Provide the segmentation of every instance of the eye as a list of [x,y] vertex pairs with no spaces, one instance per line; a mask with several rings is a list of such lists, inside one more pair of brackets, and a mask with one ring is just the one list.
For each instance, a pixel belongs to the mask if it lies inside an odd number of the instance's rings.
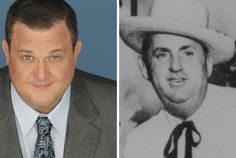
[[160,54],[156,54],[156,58],[158,58],[158,59],[166,57],[168,55],[165,53],[158,53]]
[[194,54],[194,52],[192,51],[187,51],[183,53],[187,56],[193,56]]
[[33,61],[34,57],[30,55],[24,55],[23,58],[25,61]]
[[153,50],[152,55],[153,58],[154,56],[154,60],[155,59],[159,62],[163,62],[167,61],[170,57],[170,50],[166,48],[158,47],[157,48]]
[[61,57],[59,56],[52,56],[48,59],[52,61],[56,61],[61,60]]

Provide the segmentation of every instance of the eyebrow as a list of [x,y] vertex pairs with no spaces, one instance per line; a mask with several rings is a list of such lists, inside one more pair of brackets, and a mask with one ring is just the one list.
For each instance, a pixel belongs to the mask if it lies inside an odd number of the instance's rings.
[[171,52],[170,49],[169,49],[165,47],[158,47],[153,50],[153,55],[155,55],[155,52],[160,52],[158,51],[163,52]]
[[195,49],[194,46],[190,45],[184,45],[186,46],[182,46],[179,50],[181,51],[191,48]]
[[[16,52],[18,53],[27,53],[31,54],[35,53],[31,50],[23,49],[21,49]],[[49,51],[49,52],[53,54],[57,52],[61,52],[65,53],[64,49],[56,49]]]
[[[171,52],[171,50],[165,47],[158,47],[156,48],[152,51],[153,56],[154,54],[155,56],[155,53],[159,51],[162,52]],[[179,51],[183,51],[187,49],[191,48],[195,49],[195,47],[191,45],[185,45],[181,47],[180,47]]]
[[65,50],[63,49],[54,49],[56,50],[51,50],[50,53],[62,52],[65,53]]
[[18,53],[33,53],[33,51],[25,49],[21,49],[16,52]]

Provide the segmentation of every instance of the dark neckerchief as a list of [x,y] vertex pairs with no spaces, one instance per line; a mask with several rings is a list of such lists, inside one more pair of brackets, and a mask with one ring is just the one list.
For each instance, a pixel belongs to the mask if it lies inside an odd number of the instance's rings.
[[[168,158],[177,158],[178,145],[178,141],[180,137],[181,136],[184,129],[186,128],[185,141],[186,139],[185,152],[185,158],[192,158],[192,147],[197,147],[198,145],[201,141],[201,136],[199,132],[197,130],[193,122],[194,121],[183,121],[182,123],[177,125],[172,132],[166,145],[164,151],[164,156]],[[193,137],[193,133],[195,133],[198,135],[199,139],[198,141],[194,141]],[[173,150],[171,150],[171,146],[173,146]]]

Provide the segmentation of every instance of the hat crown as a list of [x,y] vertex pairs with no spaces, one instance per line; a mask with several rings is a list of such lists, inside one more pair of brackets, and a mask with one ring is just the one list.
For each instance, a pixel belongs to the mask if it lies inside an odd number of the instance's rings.
[[200,27],[207,28],[208,28],[208,24],[209,22],[208,13],[207,9],[203,6],[203,4],[196,0],[154,0],[154,2],[151,11],[150,16],[159,19],[163,19],[168,20],[185,23],[187,24],[196,25]]

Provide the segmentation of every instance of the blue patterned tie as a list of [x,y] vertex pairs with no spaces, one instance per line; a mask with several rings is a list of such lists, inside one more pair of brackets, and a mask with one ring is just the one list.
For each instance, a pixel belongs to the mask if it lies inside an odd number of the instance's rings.
[[36,121],[37,127],[38,135],[35,147],[34,156],[34,158],[55,158],[54,150],[53,146],[53,142],[50,133],[52,124],[51,123],[47,117],[38,117]]

